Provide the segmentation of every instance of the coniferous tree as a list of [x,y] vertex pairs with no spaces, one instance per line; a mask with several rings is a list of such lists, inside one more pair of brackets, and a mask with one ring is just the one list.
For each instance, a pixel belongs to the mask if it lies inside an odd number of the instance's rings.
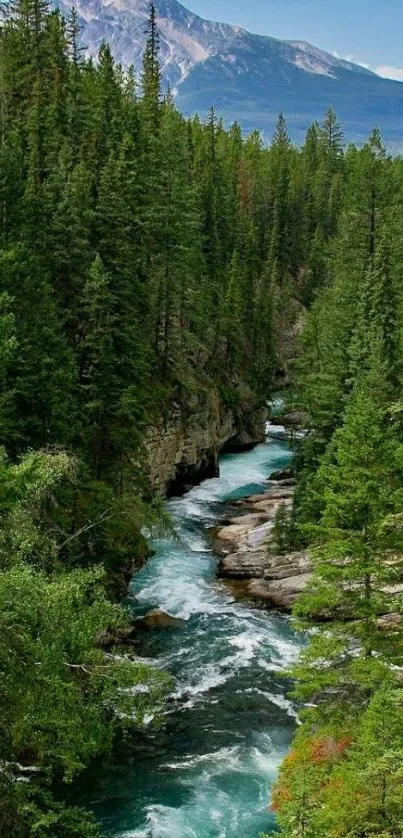
[[159,61],[159,36],[157,26],[156,11],[155,4],[151,1],[147,32],[147,39],[143,59],[143,64],[141,78],[141,83],[143,95],[142,102],[142,107],[145,119],[149,130],[154,134],[158,132],[160,121],[161,99],[161,71]]
[[390,262],[389,246],[382,240],[372,268],[368,270],[367,275],[360,288],[357,311],[357,321],[350,348],[352,385],[366,374],[371,375],[374,358],[378,357],[381,361],[383,368],[382,381],[373,381],[380,397],[386,403],[393,401],[393,395],[398,396],[396,389],[399,378],[399,347],[400,339],[398,321],[398,313],[399,305],[392,278],[392,268]]

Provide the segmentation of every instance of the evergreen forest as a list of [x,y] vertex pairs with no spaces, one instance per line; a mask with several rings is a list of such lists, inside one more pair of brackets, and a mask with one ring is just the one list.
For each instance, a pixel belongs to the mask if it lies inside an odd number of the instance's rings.
[[292,511],[279,514],[277,524],[286,550],[307,549],[313,564],[313,579],[299,599],[293,613],[298,626],[307,632],[305,649],[292,671],[295,697],[299,703],[301,722],[291,752],[283,762],[272,803],[284,836],[306,838],[398,838],[403,835],[403,736],[402,641],[403,548],[402,345],[402,160],[388,157],[377,128],[363,149],[343,148],[341,132],[337,126],[334,135],[334,157],[341,182],[340,210],[321,270],[321,280],[305,316],[300,335],[300,351],[295,370],[293,402],[303,413],[307,433],[294,458],[297,486]]
[[283,764],[273,803],[283,835],[307,838],[396,838],[403,835],[403,745],[402,636],[398,585],[401,580],[403,477],[403,419],[401,351],[403,244],[403,159],[388,157],[377,128],[364,148],[347,147],[333,110],[310,128],[301,149],[291,144],[282,115],[268,147],[256,133],[244,138],[238,124],[226,130],[213,108],[206,117],[183,118],[162,83],[155,12],[152,4],[141,76],[117,66],[106,43],[95,63],[83,57],[75,11],[66,20],[43,0],[10,0],[0,31],[0,833],[6,838],[84,838],[103,834],[92,813],[72,804],[69,785],[95,759],[110,753],[117,739],[133,737],[150,710],[157,720],[170,684],[166,674],[129,656],[110,653],[109,640],[130,631],[130,614],[121,603],[130,574],[148,557],[146,533],[170,527],[147,473],[147,430],[179,409],[186,420],[213,392],[236,414],[263,404],[280,380],[293,376],[293,396],[306,414],[307,437],[296,453],[297,490],[292,515],[284,523],[286,545],[311,548],[315,566],[314,584],[297,605],[297,620],[315,629],[294,674],[302,720],[292,752]]

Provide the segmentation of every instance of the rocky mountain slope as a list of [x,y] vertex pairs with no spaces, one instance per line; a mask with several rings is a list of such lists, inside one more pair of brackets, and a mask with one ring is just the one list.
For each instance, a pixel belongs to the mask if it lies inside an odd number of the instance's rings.
[[[156,0],[161,44],[161,59],[165,81],[174,90],[178,105],[184,113],[205,112],[212,104],[228,123],[237,119],[246,131],[257,128],[269,137],[280,109],[286,114],[293,139],[300,141],[309,124],[315,119],[320,119],[329,104],[335,108],[344,125],[347,137],[359,141],[364,140],[374,125],[379,124],[388,143],[395,146],[403,140],[403,83],[380,78],[365,68],[337,58],[305,42],[295,41],[282,41],[269,37],[254,35],[239,27],[204,20],[188,10],[176,0]],[[147,0],[62,0],[58,5],[65,14],[72,5],[76,5],[82,30],[81,40],[88,54],[95,57],[103,40],[109,43],[117,60],[125,66],[133,65],[139,70],[144,44],[149,4]]]

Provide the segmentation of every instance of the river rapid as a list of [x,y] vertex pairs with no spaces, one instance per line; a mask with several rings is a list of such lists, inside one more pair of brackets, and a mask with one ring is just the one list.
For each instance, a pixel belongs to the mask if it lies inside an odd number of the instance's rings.
[[170,538],[156,542],[154,558],[134,577],[131,588],[135,612],[139,615],[157,607],[185,620],[184,628],[144,631],[143,654],[174,676],[174,687],[162,729],[154,730],[151,723],[139,737],[130,758],[107,765],[90,785],[87,802],[96,812],[108,834],[121,838],[257,838],[263,832],[275,832],[274,820],[269,810],[270,789],[280,762],[288,750],[296,722],[295,709],[286,697],[287,685],[279,675],[298,654],[299,642],[286,617],[235,600],[228,586],[216,579],[217,560],[211,551],[209,529],[225,516],[226,502],[266,489],[268,475],[286,464],[291,454],[285,441],[271,440],[250,452],[220,457],[220,478],[206,481],[184,497],[166,502],[180,540]]

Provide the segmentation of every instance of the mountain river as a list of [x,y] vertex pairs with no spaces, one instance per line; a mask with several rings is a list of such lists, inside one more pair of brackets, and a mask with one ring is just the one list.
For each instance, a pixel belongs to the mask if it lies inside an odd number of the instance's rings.
[[137,615],[160,608],[185,620],[184,628],[144,631],[143,654],[174,675],[175,682],[163,726],[156,731],[151,724],[139,738],[129,758],[105,766],[87,786],[86,803],[93,808],[109,835],[123,838],[257,838],[262,832],[273,833],[277,830],[269,806],[270,789],[280,762],[288,750],[296,722],[296,712],[286,696],[287,684],[279,674],[298,655],[299,643],[286,617],[235,600],[228,586],[216,578],[217,561],[212,552],[208,530],[225,516],[227,502],[267,488],[268,475],[287,464],[291,452],[285,442],[273,439],[249,452],[221,456],[219,478],[206,481],[182,498],[166,502],[180,539],[169,538],[155,543],[155,555],[133,580],[131,590]]

